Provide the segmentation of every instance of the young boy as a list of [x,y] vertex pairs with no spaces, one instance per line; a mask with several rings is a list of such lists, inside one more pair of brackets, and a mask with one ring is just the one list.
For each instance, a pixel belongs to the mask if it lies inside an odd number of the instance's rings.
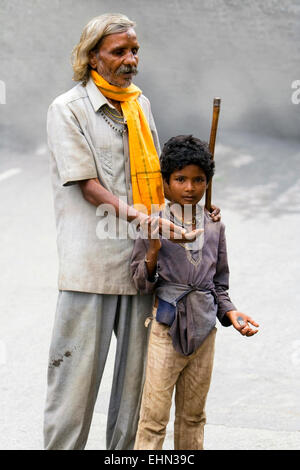
[[208,183],[214,172],[214,164],[206,143],[190,135],[173,137],[165,144],[161,157],[161,169],[169,201],[161,215],[188,230],[197,230],[202,232],[193,243],[175,243],[165,238],[141,239],[136,240],[131,265],[134,282],[138,290],[143,293],[155,292],[155,303],[149,343],[145,383],[143,393],[138,430],[134,449],[162,449],[171,407],[173,389],[176,387],[175,403],[174,450],[203,450],[203,434],[206,418],[204,409],[212,373],[216,327],[216,316],[223,326],[233,325],[242,335],[251,336],[257,333],[258,329],[251,329],[248,322],[256,327],[260,326],[247,315],[236,310],[227,293],[229,274],[224,226],[221,222],[214,223],[200,202],[205,194]]

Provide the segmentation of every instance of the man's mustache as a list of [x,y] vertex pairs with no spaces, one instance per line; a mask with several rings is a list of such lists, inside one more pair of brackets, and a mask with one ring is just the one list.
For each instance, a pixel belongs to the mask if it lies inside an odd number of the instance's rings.
[[130,73],[134,75],[137,75],[138,71],[136,66],[124,65],[122,65],[117,69],[116,74],[117,75],[121,75],[125,73]]

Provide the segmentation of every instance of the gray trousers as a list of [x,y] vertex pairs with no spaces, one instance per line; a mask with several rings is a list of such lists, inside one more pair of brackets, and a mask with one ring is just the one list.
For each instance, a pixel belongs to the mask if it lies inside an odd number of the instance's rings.
[[84,449],[87,440],[99,387],[108,353],[113,330],[116,336],[117,344],[112,387],[109,406],[106,433],[107,449],[112,450],[132,449],[134,444],[139,415],[142,388],[144,379],[146,350],[147,346],[147,328],[143,325],[152,308],[153,299],[152,295],[110,295],[63,291],[59,291],[56,314],[50,350],[50,356],[48,372],[48,384],[44,422],[44,435],[45,449],[77,450]]

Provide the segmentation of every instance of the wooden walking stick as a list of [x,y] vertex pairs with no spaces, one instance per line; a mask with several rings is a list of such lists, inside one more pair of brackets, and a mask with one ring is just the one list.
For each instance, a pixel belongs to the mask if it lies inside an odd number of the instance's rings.
[[[221,98],[214,98],[213,105],[213,113],[211,129],[209,144],[209,150],[212,155],[213,160],[214,158],[214,153],[216,137],[217,131],[219,114],[220,110]],[[205,208],[209,211],[211,211],[211,205],[212,183],[212,179],[211,179],[208,185],[208,187],[206,191]]]

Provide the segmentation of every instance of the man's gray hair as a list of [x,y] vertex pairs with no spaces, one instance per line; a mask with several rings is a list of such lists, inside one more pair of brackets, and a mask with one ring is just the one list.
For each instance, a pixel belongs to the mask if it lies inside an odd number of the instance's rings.
[[89,64],[89,56],[91,51],[96,49],[100,44],[101,40],[105,37],[112,34],[125,32],[129,29],[135,26],[135,22],[130,20],[128,17],[122,14],[114,13],[107,13],[94,18],[88,22],[88,23],[84,28],[79,43],[74,48],[72,52],[72,64],[74,72],[73,79],[75,81],[81,81],[84,86],[85,86],[90,76],[90,72],[91,68]]

